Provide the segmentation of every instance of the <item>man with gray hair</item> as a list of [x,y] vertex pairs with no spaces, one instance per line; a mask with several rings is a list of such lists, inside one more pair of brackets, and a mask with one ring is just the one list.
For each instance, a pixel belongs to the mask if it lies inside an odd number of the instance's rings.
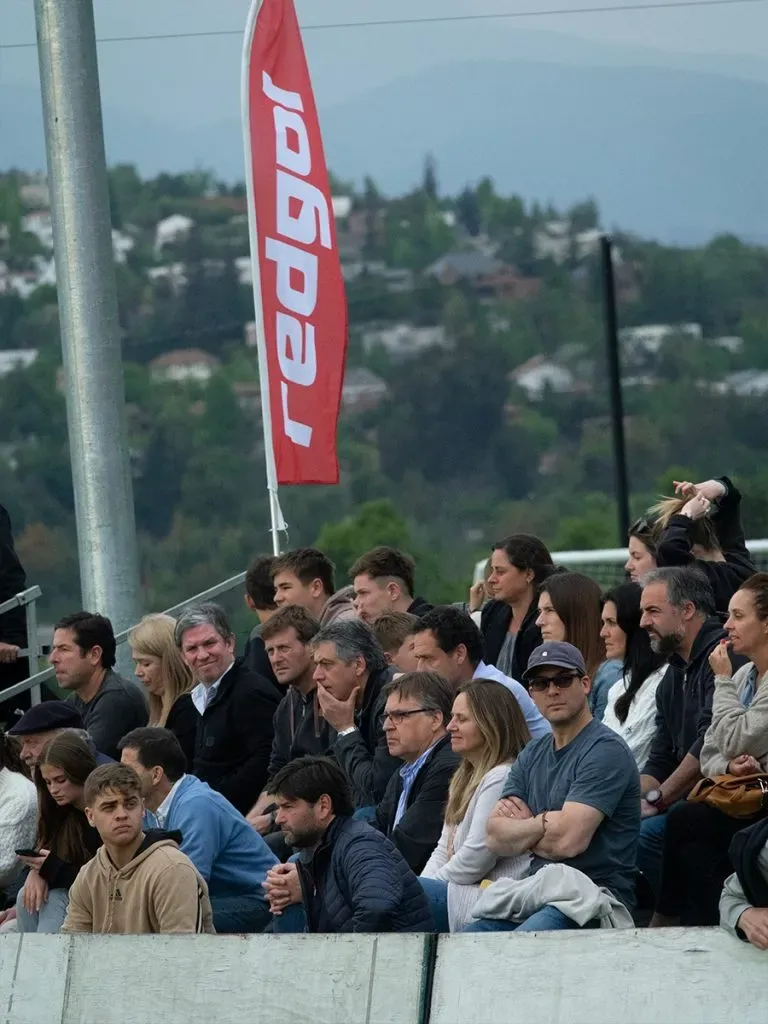
[[241,659],[235,659],[235,637],[222,609],[215,604],[207,603],[189,608],[180,615],[175,628],[176,642],[197,683],[190,695],[199,716],[192,773],[226,797],[241,813],[246,814],[261,792],[266,782],[273,735],[273,717],[283,694],[273,682],[251,671]]
[[314,680],[317,685],[318,703],[323,716],[336,733],[332,751],[348,777],[358,808],[367,808],[370,816],[384,795],[389,779],[402,762],[389,754],[382,719],[386,697],[385,688],[393,676],[393,672],[379,643],[371,629],[359,619],[336,621],[320,630],[313,639]]
[[699,569],[691,567],[667,567],[653,570],[644,577],[641,601],[641,625],[648,633],[653,650],[668,656],[670,668],[656,691],[656,730],[648,760],[641,776],[641,834],[638,849],[638,866],[658,895],[661,879],[661,863],[668,808],[685,797],[701,776],[699,759],[706,731],[711,721],[714,690],[714,676],[708,660],[712,650],[726,635],[715,615],[714,595],[706,577]]

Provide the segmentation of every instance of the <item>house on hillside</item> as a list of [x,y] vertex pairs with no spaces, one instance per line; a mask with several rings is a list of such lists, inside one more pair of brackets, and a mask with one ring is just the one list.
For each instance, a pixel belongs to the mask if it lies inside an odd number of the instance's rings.
[[451,346],[444,327],[440,325],[435,326],[419,327],[409,323],[399,323],[392,325],[379,327],[371,326],[363,330],[362,337],[363,348],[368,353],[377,346],[382,346],[390,356],[396,358],[409,357],[431,348],[446,348]]
[[174,214],[157,223],[155,230],[155,252],[158,256],[166,246],[183,241],[187,238],[195,223],[191,218],[180,214]]
[[353,198],[345,194],[340,196],[332,196],[332,207],[334,218],[338,220],[347,218],[351,212],[353,207]]
[[376,409],[388,395],[388,389],[385,381],[366,368],[360,367],[353,367],[346,371],[342,389],[342,407],[344,411],[353,414]]
[[721,381],[711,386],[714,392],[720,394],[730,394],[742,397],[762,397],[768,394],[768,371],[752,369],[736,372],[728,375]]
[[261,394],[259,381],[239,381],[234,383],[232,387],[239,407],[246,414],[254,415],[260,412],[261,408]]
[[537,355],[511,371],[509,377],[512,382],[524,390],[530,400],[537,401],[542,398],[547,389],[560,393],[572,393],[581,389],[577,383],[573,372],[567,368],[542,355]]
[[425,275],[434,277],[441,284],[446,287],[453,287],[461,282],[469,284],[481,297],[500,299],[528,298],[541,287],[541,282],[535,279],[521,277],[516,268],[480,251],[473,251],[448,253],[443,256],[425,270]]
[[134,249],[135,245],[134,239],[129,235],[113,228],[112,233],[112,240],[113,256],[116,263],[121,264],[126,263],[128,253]]
[[[598,254],[600,247],[600,240],[603,233],[598,227],[574,233],[568,220],[552,220],[534,231],[533,239],[534,255],[538,260],[549,259],[559,265],[564,264],[573,254],[578,261]],[[614,248],[614,260],[620,263],[620,254]]]
[[40,210],[29,213],[22,217],[21,222],[22,231],[34,235],[46,249],[52,250],[53,246],[53,234],[52,219],[50,210]]
[[253,287],[252,261],[250,256],[235,257],[234,264],[239,284],[244,286]]
[[25,207],[35,209],[48,209],[50,205],[50,192],[47,181],[47,176],[40,171],[26,176],[19,189],[19,196]]
[[17,350],[0,350],[0,378],[7,376],[10,373],[17,369],[26,369],[35,363],[38,357],[38,350],[34,349],[19,349]]
[[620,330],[619,337],[622,349],[625,355],[636,358],[645,355],[656,355],[665,341],[669,338],[675,336],[684,336],[695,341],[701,341],[703,337],[703,331],[701,325],[694,323],[683,323],[679,324],[650,324],[624,328]]
[[187,284],[186,268],[184,263],[179,262],[171,264],[155,267],[151,267],[147,269],[147,276],[151,282],[166,281],[174,293],[179,293]]
[[150,377],[153,382],[163,382],[186,383],[190,382],[207,383],[221,365],[220,359],[203,350],[194,348],[167,352],[151,361],[149,365]]
[[346,282],[351,283],[366,275],[372,278],[376,278],[384,283],[388,291],[393,294],[400,294],[413,291],[415,284],[414,272],[409,269],[389,267],[383,260],[355,260],[342,263],[342,274]]

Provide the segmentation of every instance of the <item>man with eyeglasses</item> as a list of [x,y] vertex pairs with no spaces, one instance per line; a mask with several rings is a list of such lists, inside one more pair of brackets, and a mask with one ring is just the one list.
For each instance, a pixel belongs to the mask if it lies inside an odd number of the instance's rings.
[[[552,735],[529,742],[511,768],[501,798],[488,822],[488,847],[502,857],[531,852],[531,875],[552,862],[572,866],[631,910],[633,905],[636,850],[640,824],[638,767],[624,741],[590,714],[588,700],[590,681],[582,654],[570,643],[551,641],[540,645],[532,654],[524,677],[535,702],[552,727]],[[524,920],[480,919],[467,927],[467,931],[521,930],[526,931],[572,929],[580,926],[558,908],[545,903]]]
[[389,754],[403,760],[402,767],[390,777],[383,799],[377,807],[373,823],[393,842],[414,872],[420,875],[440,837],[450,781],[460,762],[460,756],[453,753],[446,727],[451,716],[454,692],[449,682],[434,672],[411,672],[400,676],[386,687],[386,703],[382,720]]

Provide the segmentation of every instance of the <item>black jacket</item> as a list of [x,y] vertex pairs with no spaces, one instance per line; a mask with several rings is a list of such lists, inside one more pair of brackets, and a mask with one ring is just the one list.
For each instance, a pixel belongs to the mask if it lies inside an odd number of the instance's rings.
[[282,695],[281,691],[267,680],[249,671],[241,659],[237,659],[222,679],[214,697],[198,721],[193,774],[224,795],[241,813],[246,814],[257,800],[266,781],[273,734],[273,717]]
[[251,633],[246,644],[243,655],[243,659],[247,668],[251,671],[271,681],[276,686],[280,686],[274,674],[271,663],[267,654],[265,644],[260,635],[260,626],[257,626]]
[[281,768],[296,758],[308,755],[330,755],[336,733],[320,715],[315,690],[305,697],[294,686],[289,686],[273,717],[274,735],[268,769],[268,779],[271,780]]
[[[484,605],[481,614],[481,630],[483,637],[484,655],[483,660],[488,664],[495,665],[507,634],[512,615],[512,608],[503,602],[492,599]],[[521,682],[531,654],[542,642],[541,631],[535,624],[538,613],[537,603],[534,599],[523,620],[516,639],[511,677]]]
[[309,933],[433,932],[434,925],[426,896],[417,878],[387,838],[366,823],[352,818],[334,818],[315,851],[300,855],[298,865]]
[[188,692],[179,696],[170,709],[166,723],[166,728],[174,733],[181,746],[187,761],[187,770],[191,771],[194,762],[196,739],[199,715]]
[[74,813],[82,819],[80,823],[83,833],[85,845],[89,855],[85,860],[80,860],[76,863],[64,860],[51,852],[43,863],[39,873],[41,878],[48,883],[49,889],[59,888],[67,890],[72,886],[80,870],[96,853],[103,843],[97,830],[90,826],[84,813],[75,809]]
[[442,829],[450,782],[453,775],[460,762],[460,757],[451,751],[450,736],[445,736],[434,748],[415,778],[408,794],[405,812],[396,826],[394,824],[397,808],[403,789],[403,780],[398,770],[391,776],[383,799],[376,810],[375,824],[395,845],[416,875],[421,873],[438,842]]
[[677,655],[670,658],[669,669],[656,690],[656,729],[649,758],[642,772],[662,782],[678,767],[687,753],[699,759],[706,731],[711,721],[714,690],[714,676],[708,661],[709,654],[725,635],[719,620],[712,618],[704,622],[693,644],[690,660],[687,664]]
[[[0,605],[26,589],[26,574],[15,551],[10,518],[5,508],[0,504]],[[26,647],[26,614],[24,608],[17,608],[0,616],[0,642]]]
[[679,515],[672,516],[660,538],[657,549],[657,565],[662,566],[675,566],[694,565],[706,574],[714,592],[716,611],[726,613],[730,599],[743,582],[757,572],[746,546],[744,533],[740,518],[741,494],[729,478],[725,476],[722,480],[728,490],[720,500],[712,520],[725,561],[717,562],[698,560],[693,553],[693,542],[694,521],[687,516]]
[[426,614],[435,607],[422,598],[417,596],[413,600],[407,610],[408,614],[416,615],[420,618]]
[[356,714],[357,729],[346,736],[341,737],[334,733],[333,754],[347,775],[357,805],[375,807],[382,799],[391,776],[402,763],[400,759],[392,757],[389,753],[383,730],[382,716],[386,699],[384,690],[394,674],[390,667],[369,676],[364,689],[362,706]]

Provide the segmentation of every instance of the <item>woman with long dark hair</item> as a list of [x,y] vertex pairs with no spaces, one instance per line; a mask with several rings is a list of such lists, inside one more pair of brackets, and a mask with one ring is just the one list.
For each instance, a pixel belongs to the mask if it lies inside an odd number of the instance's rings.
[[38,794],[38,823],[36,852],[34,856],[23,856],[19,858],[30,870],[16,903],[18,927],[21,932],[55,933],[59,931],[66,915],[69,890],[82,866],[92,858],[101,843],[98,833],[89,824],[84,812],[84,787],[87,778],[96,767],[95,757],[87,744],[72,731],[67,730],[54,737],[44,749],[35,772],[35,783]]
[[493,545],[491,556],[491,571],[487,581],[488,588],[494,597],[482,609],[481,624],[484,646],[484,661],[497,667],[503,674],[521,681],[531,653],[541,642],[541,633],[536,624],[537,613],[536,596],[540,585],[554,569],[552,558],[544,543],[538,537],[517,533]]
[[630,749],[641,773],[647,760],[655,731],[656,691],[668,668],[666,658],[652,650],[648,633],[640,627],[641,612],[640,601],[642,590],[638,583],[630,582],[619,586],[606,593],[603,604],[601,633],[608,658],[619,660],[623,667],[622,675],[609,690],[603,722],[624,739]]
[[589,701],[593,716],[602,719],[606,704],[608,691],[621,673],[621,662],[606,659],[606,651],[601,635],[601,609],[602,595],[599,585],[590,577],[567,571],[557,571],[551,575],[541,587],[536,624],[540,629],[543,640],[567,642],[576,647],[583,656],[592,685]]

